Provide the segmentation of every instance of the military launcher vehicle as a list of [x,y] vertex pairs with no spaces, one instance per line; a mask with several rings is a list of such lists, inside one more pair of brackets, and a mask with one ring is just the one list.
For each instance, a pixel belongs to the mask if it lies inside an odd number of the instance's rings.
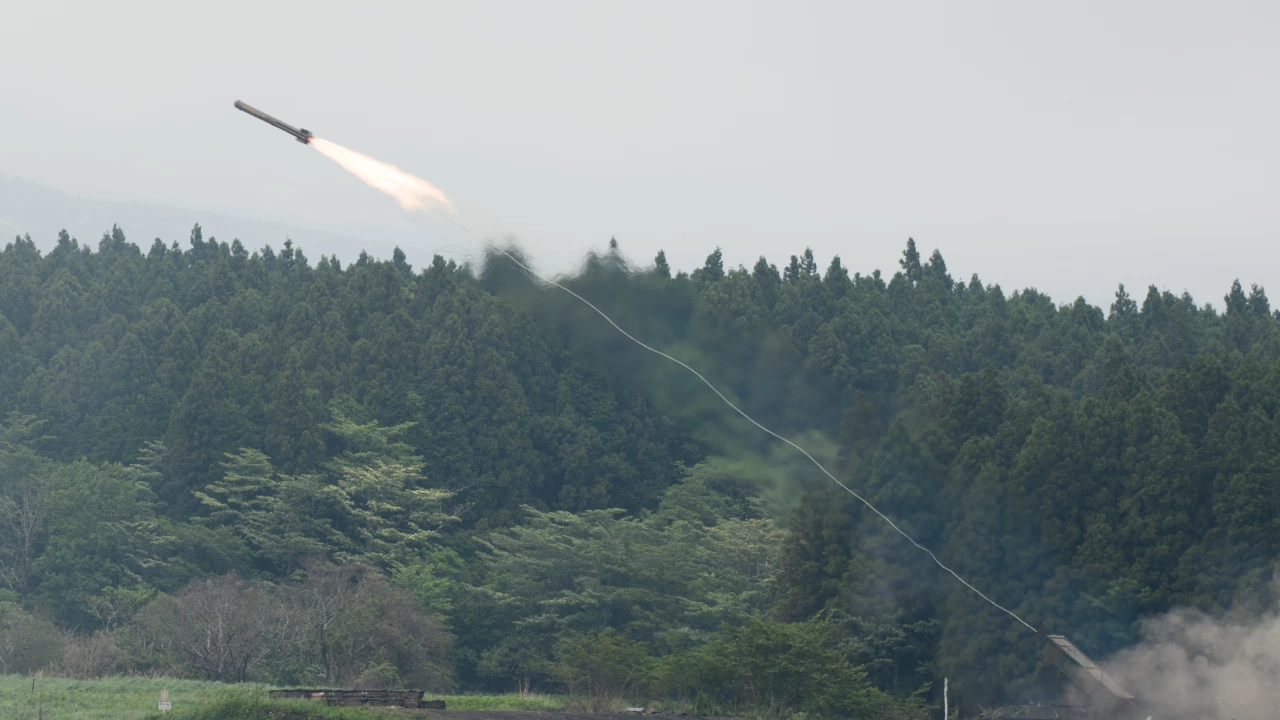
[[1034,641],[1041,654],[1065,676],[1083,699],[1080,704],[1057,704],[1004,706],[986,710],[977,717],[983,720],[1012,719],[1027,720],[1153,720],[1139,710],[1134,697],[1069,640],[1065,636],[1048,634],[1042,630],[1036,634]]

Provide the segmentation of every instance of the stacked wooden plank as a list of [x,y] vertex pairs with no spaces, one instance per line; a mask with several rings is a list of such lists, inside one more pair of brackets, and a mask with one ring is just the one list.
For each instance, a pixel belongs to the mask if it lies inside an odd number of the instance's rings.
[[289,689],[271,690],[268,694],[270,698],[293,699],[303,699],[324,702],[330,706],[374,706],[415,708],[422,707],[444,709],[444,701],[423,701],[424,692],[420,690],[393,690],[373,689],[367,690],[353,689],[349,690],[333,689],[307,689]]

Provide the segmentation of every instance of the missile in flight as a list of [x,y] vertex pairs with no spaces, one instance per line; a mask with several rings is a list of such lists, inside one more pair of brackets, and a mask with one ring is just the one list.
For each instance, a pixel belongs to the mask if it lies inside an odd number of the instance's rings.
[[295,128],[238,100],[234,103],[236,108],[275,127],[280,129],[291,135],[300,142],[304,144],[309,144],[313,135],[310,131],[303,129]]

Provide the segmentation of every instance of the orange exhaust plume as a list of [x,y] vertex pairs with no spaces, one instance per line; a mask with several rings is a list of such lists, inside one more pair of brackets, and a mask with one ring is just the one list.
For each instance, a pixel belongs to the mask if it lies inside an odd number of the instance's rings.
[[318,137],[312,137],[309,144],[372,187],[388,194],[395,198],[405,210],[427,209],[432,207],[454,212],[453,203],[438,189],[426,181],[392,166]]

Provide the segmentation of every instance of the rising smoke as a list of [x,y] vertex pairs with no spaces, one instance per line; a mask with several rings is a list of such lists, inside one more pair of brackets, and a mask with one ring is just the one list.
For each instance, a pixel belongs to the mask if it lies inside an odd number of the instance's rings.
[[1145,710],[1156,720],[1240,720],[1280,717],[1280,613],[1273,611],[1251,621],[1217,620],[1197,611],[1177,610],[1144,623],[1141,644],[1115,655],[1106,665],[1121,684],[1140,698]]

